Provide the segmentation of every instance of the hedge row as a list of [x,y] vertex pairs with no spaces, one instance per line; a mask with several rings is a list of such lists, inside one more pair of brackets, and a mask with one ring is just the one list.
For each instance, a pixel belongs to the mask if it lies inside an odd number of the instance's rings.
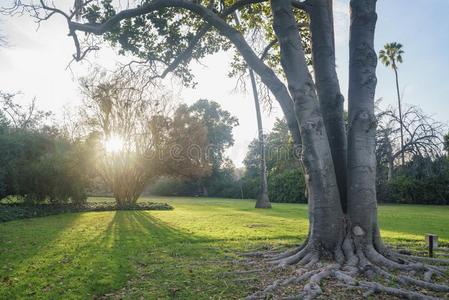
[[119,207],[112,203],[96,202],[90,202],[82,205],[66,204],[51,204],[29,205],[19,203],[9,204],[0,204],[0,222],[5,222],[18,219],[41,217],[58,214],[65,213],[83,212],[102,211],[131,210],[172,210],[173,207],[165,203],[155,203],[151,202],[139,203],[131,206]]

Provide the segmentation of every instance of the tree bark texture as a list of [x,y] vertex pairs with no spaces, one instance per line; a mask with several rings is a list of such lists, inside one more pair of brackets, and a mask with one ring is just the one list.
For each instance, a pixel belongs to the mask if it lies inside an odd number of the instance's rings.
[[303,160],[308,185],[310,229],[309,241],[317,248],[332,251],[341,240],[343,229],[343,214],[340,202],[339,192],[328,138],[313,80],[308,70],[296,21],[292,9],[291,2],[279,0],[272,0],[271,4],[273,16],[273,27],[279,42],[281,54],[281,63],[288,82],[288,87],[293,100],[295,114],[299,125],[302,140]]
[[308,10],[311,22],[310,27],[312,39],[312,44],[313,66],[316,86],[323,118],[330,146],[340,194],[340,199],[343,211],[346,211],[347,201],[347,143],[343,104],[344,98],[340,91],[340,87],[336,71],[335,60],[335,51],[334,32],[332,0],[316,0],[310,2]]
[[375,142],[376,122],[374,111],[374,100],[377,81],[376,75],[377,55],[374,49],[374,36],[377,17],[375,0],[364,1],[352,0],[350,4],[351,8],[351,18],[349,52],[349,88],[348,92],[349,110],[348,153],[348,212],[353,230],[358,232],[356,236],[364,239],[366,243],[372,243],[377,226],[376,169]]

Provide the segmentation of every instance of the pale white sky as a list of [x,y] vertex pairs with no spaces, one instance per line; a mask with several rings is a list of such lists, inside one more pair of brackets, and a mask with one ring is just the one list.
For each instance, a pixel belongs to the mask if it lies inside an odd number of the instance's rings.
[[[9,47],[0,50],[0,89],[6,91],[23,91],[26,100],[36,96],[40,108],[60,114],[64,106],[69,105],[75,106],[81,101],[77,85],[77,77],[85,75],[90,65],[88,61],[71,64],[71,71],[65,69],[74,51],[72,40],[67,36],[67,27],[63,19],[55,18],[43,23],[38,31],[34,22],[28,17],[0,17],[0,31],[8,37]],[[449,45],[448,35],[449,23],[445,10],[449,9],[449,0],[432,0],[436,10],[442,13],[417,10],[416,6],[410,7],[408,0],[398,0],[393,3],[388,0],[380,0],[378,4],[379,17],[376,44],[378,49],[387,42],[398,41],[403,43],[406,50],[402,85],[405,90],[405,102],[419,105],[427,112],[442,121],[446,121],[449,110],[449,86],[446,81],[449,76],[449,57],[441,53],[438,62],[433,62],[427,51],[416,51],[423,48],[423,42],[431,43],[435,47],[443,47]],[[180,94],[183,102],[191,103],[201,98],[205,98],[219,102],[223,107],[239,118],[240,126],[234,129],[235,145],[227,152],[237,166],[241,166],[249,142],[257,136],[256,121],[253,100],[250,91],[246,94],[234,91],[236,81],[227,77],[231,53],[220,53],[205,59],[199,64],[191,64],[198,84],[194,90],[183,88]],[[337,55],[337,64],[343,94],[347,94],[347,49],[349,22],[348,0],[335,0],[335,16]],[[393,73],[379,64],[378,71],[379,83],[376,97],[383,97],[385,104],[395,104]],[[89,55],[90,62],[113,68],[117,56],[105,45],[96,55]],[[271,129],[276,116],[281,116],[280,110],[276,104],[271,113],[264,112],[264,130]],[[432,27],[423,29],[423,17],[433,18]],[[403,13],[394,18],[392,11],[399,11],[391,6],[400,7]],[[415,0],[423,3],[423,7],[429,10],[429,2],[425,0]],[[440,83],[430,79],[436,74],[440,76]],[[0,6],[4,6],[9,0],[0,0]],[[64,0],[60,3],[73,3],[73,1]],[[421,16],[420,21],[416,19],[417,15]],[[448,26],[442,31],[441,26]],[[175,90],[181,88],[174,85]],[[440,30],[435,30],[436,25]]]

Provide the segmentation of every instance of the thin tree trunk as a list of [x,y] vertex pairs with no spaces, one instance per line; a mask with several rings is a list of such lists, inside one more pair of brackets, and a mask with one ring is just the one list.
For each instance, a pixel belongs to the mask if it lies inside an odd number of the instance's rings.
[[268,194],[268,188],[267,175],[266,160],[264,142],[264,138],[262,121],[261,114],[260,105],[255,77],[253,72],[250,67],[249,71],[253,93],[255,105],[257,119],[258,133],[259,151],[260,159],[260,194],[256,202],[255,208],[271,208],[271,205]]
[[353,236],[364,244],[372,244],[377,234],[377,214],[376,183],[376,168],[375,145],[376,121],[374,110],[374,99],[377,82],[376,74],[377,56],[374,47],[374,35],[377,16],[375,9],[377,0],[351,0],[350,52],[349,57],[349,89],[348,93],[349,111],[348,152],[348,212],[350,219]]
[[387,146],[386,153],[387,151],[388,167],[387,182],[391,182],[392,178],[393,180],[394,164],[394,158],[392,146],[387,134],[385,134],[385,139],[387,143],[386,148]]
[[[256,82],[254,73],[251,67],[249,67],[249,72],[253,93],[255,103],[258,131],[259,152],[260,158],[260,193],[258,196],[255,207],[258,208],[271,208],[271,205],[268,194],[268,188],[267,173],[265,152],[264,141],[263,128],[260,108],[260,104],[258,94]],[[240,25],[240,21],[237,13],[234,13],[234,18],[237,24]]]
[[404,144],[403,124],[402,115],[402,110],[400,93],[399,86],[398,74],[395,62],[393,62],[393,69],[395,73],[396,87],[397,91],[398,105],[399,116],[400,124],[401,144],[401,163],[403,167],[405,164]]
[[343,230],[343,215],[331,152],[324,122],[321,114],[314,83],[307,66],[296,21],[289,1],[279,0],[272,0],[271,4],[273,15],[273,28],[280,44],[281,56],[281,63],[286,76],[290,93],[293,99],[296,118],[299,122],[302,141],[304,166],[309,188],[309,214],[310,230],[309,243],[323,251],[332,253],[340,242]]
[[340,87],[336,71],[335,60],[335,49],[333,15],[332,0],[316,0],[310,2],[308,8],[311,23],[312,49],[314,72],[317,91],[330,146],[339,189],[342,208],[346,212],[347,200],[347,140],[343,109],[344,98],[340,91]]
[[387,182],[391,182],[393,178],[394,164],[393,160],[391,156],[389,156],[388,161],[388,167]]

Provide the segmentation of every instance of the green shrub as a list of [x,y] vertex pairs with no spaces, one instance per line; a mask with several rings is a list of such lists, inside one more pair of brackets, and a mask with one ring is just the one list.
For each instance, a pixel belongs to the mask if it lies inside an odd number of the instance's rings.
[[293,169],[288,169],[282,172],[282,173],[270,175],[268,178],[268,188],[270,201],[274,202],[289,203],[306,203],[307,201],[305,194],[305,187],[304,178],[303,174],[299,168]]

